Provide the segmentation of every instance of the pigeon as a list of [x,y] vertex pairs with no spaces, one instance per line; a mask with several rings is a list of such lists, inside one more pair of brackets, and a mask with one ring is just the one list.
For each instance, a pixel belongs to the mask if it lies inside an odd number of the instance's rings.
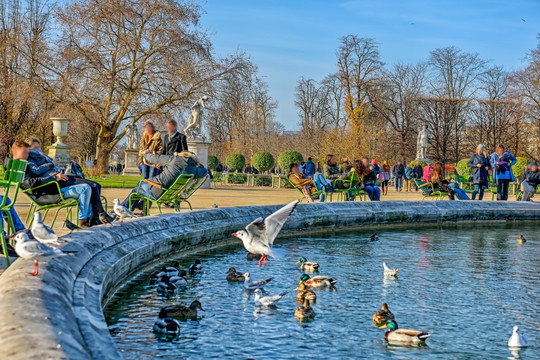
[[32,237],[42,243],[53,243],[57,241],[58,237],[50,227],[46,225],[42,222],[42,216],[40,212],[36,212],[34,215],[34,220],[32,224],[31,231]]
[[254,292],[255,296],[254,300],[256,306],[270,306],[274,305],[280,300],[287,294],[287,292],[283,292],[277,295],[261,297],[262,291],[259,289],[255,289]]
[[81,228],[70,221],[66,219],[64,222],[65,227],[69,229],[71,233],[76,230],[81,230]]
[[219,208],[217,204],[213,204],[212,207],[212,208],[216,209]]
[[38,257],[55,257],[64,256],[77,253],[73,251],[62,251],[56,248],[51,247],[35,240],[31,240],[28,235],[24,232],[19,232],[15,237],[16,244],[15,249],[18,256],[24,259],[34,259],[34,271],[30,274],[35,276],[38,275],[38,261],[35,259]]
[[128,210],[127,208],[120,204],[119,200],[118,199],[114,199],[113,201],[114,205],[114,211],[117,216],[119,216],[121,224],[123,222],[124,218],[133,218],[134,216],[133,212]]
[[508,347],[511,348],[520,348],[527,347],[528,343],[526,339],[519,331],[518,325],[513,327],[513,332],[511,336],[508,341]]
[[379,235],[376,233],[372,234],[370,237],[370,241],[378,241],[379,239]]
[[269,282],[274,278],[270,278],[265,280],[255,281],[251,281],[250,275],[249,272],[247,272],[243,275],[245,279],[244,282],[244,288],[248,290],[252,290],[264,288],[263,287]]
[[273,248],[273,243],[283,226],[297,206],[299,201],[295,200],[272,214],[265,219],[261,217],[258,218],[246,226],[245,230],[240,230],[232,234],[234,236],[242,240],[244,246],[247,251],[253,254],[260,255],[259,264],[259,268],[263,261],[265,266],[266,264],[267,256],[278,257],[279,255]]
[[99,219],[101,223],[106,224],[110,224],[112,227],[112,223],[109,220],[105,213],[99,213]]
[[383,262],[384,274],[386,276],[397,276],[397,274],[399,270],[398,268],[394,269],[390,269],[387,265],[386,262]]

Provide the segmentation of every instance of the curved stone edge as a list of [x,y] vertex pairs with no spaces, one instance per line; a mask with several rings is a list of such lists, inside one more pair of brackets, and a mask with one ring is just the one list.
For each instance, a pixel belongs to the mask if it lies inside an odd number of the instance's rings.
[[[62,238],[62,249],[78,251],[76,255],[40,261],[40,276],[34,277],[28,275],[33,261],[19,259],[0,276],[0,329],[4,359],[42,358],[47,359],[117,359],[121,357],[108,331],[102,310],[102,303],[115,289],[145,266],[180,251],[190,251],[197,247],[218,245],[230,236],[231,232],[240,228],[259,216],[267,216],[280,206],[261,206],[216,209],[177,214],[170,214],[128,221],[121,225],[95,227],[90,230],[81,231]],[[360,225],[374,225],[418,222],[505,221],[540,220],[540,203],[435,201],[417,202],[391,201],[374,203],[353,202],[300,205],[284,228],[285,232],[313,230]]]

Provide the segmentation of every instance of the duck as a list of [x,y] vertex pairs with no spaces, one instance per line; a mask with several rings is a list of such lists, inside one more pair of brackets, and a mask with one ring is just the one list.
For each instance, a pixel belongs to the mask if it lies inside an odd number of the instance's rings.
[[297,307],[294,314],[295,318],[300,322],[305,322],[310,320],[314,318],[315,317],[315,313],[308,300],[306,299],[303,304]]
[[379,235],[376,233],[372,234],[370,237],[370,241],[378,241],[379,239]]
[[230,282],[240,282],[245,280],[243,273],[237,272],[235,268],[234,267],[230,267],[227,273],[228,274],[226,279]]
[[245,280],[244,283],[244,288],[247,290],[251,290],[260,289],[264,287],[267,283],[273,280],[273,278],[270,278],[265,280],[255,281],[251,281],[250,273],[246,272],[243,276]]
[[508,347],[511,348],[523,348],[528,346],[528,343],[524,335],[523,335],[519,332],[519,328],[518,326],[514,326],[513,328],[513,332],[511,336],[508,341]]
[[416,346],[425,344],[426,339],[431,335],[427,333],[422,331],[411,329],[405,328],[401,330],[395,320],[388,320],[385,325],[384,325],[379,328],[388,328],[389,330],[385,333],[384,338],[390,343],[405,345]]
[[287,294],[287,292],[283,292],[277,295],[269,296],[262,297],[262,292],[260,289],[256,289],[253,291],[255,295],[254,299],[255,305],[256,306],[273,306]]
[[198,259],[196,259],[194,263],[189,268],[189,273],[192,275],[203,271],[203,268],[200,260]]
[[387,266],[386,262],[383,262],[384,274],[384,276],[397,276],[399,270],[398,268],[392,269],[391,269]]
[[380,327],[384,325],[390,320],[394,320],[395,318],[393,314],[389,309],[387,304],[383,302],[381,309],[379,310],[374,314],[372,319],[375,326]]
[[163,293],[173,294],[177,291],[177,287],[172,283],[171,282],[169,277],[165,275],[160,278],[160,280],[157,285],[157,290],[158,292]]
[[522,234],[519,234],[521,235],[517,238],[516,242],[517,240],[517,244],[521,244],[526,243],[527,240],[526,240]]
[[309,272],[317,272],[320,266],[318,263],[314,262],[308,262],[306,258],[305,257],[301,257],[296,263],[296,264],[300,264],[300,268],[302,271]]
[[178,275],[174,276],[168,276],[169,278],[170,283],[174,284],[177,287],[184,287],[188,285],[186,278],[187,274],[186,271],[182,270]]
[[337,280],[327,276],[315,276],[311,279],[309,275],[303,274],[301,277],[300,282],[299,284],[303,282],[306,286],[308,288],[329,288],[334,286],[337,282]]
[[160,278],[165,275],[170,276],[168,277],[178,276],[179,272],[182,267],[177,261],[171,262],[171,266],[164,266],[158,271],[154,271],[150,276],[150,280],[154,282],[158,282]]
[[161,311],[164,311],[168,317],[181,320],[190,319],[197,319],[198,310],[205,311],[202,306],[199,300],[194,300],[188,307],[183,305],[174,305],[163,307]]
[[167,317],[167,312],[162,308],[154,324],[153,328],[153,332],[157,334],[178,336],[180,332],[180,323],[175,319]]
[[297,301],[302,304],[303,304],[305,300],[309,300],[310,303],[314,303],[316,301],[316,297],[317,297],[315,292],[307,289],[305,284],[303,283],[305,282],[300,282],[297,287],[297,288],[294,289],[294,291],[298,291],[297,296]]
[[247,252],[246,259],[250,261],[255,260],[259,260],[260,256],[249,252]]

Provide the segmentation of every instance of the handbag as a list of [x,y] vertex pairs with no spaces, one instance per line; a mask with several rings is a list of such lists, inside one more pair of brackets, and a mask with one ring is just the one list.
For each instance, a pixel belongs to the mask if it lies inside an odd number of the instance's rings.
[[64,175],[68,176],[69,177],[73,177],[78,178],[85,179],[85,176],[82,169],[78,163],[74,161],[70,161],[66,166],[64,173]]

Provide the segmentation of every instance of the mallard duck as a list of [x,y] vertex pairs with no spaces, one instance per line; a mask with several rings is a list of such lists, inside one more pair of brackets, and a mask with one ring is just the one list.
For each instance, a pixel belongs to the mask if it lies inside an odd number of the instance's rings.
[[406,345],[419,346],[417,345],[425,344],[425,340],[431,335],[428,333],[412,329],[404,328],[406,329],[399,329],[396,320],[389,320],[380,328],[386,328],[390,329],[385,333],[385,338],[389,343],[393,343],[397,344]]
[[391,311],[389,309],[387,304],[383,302],[381,309],[379,310],[374,314],[372,319],[374,324],[378,327],[384,326],[389,320],[394,320],[395,318]]
[[310,290],[307,289],[305,284],[301,281],[298,285],[297,288],[293,289],[296,291],[300,291],[297,294],[297,301],[302,304],[303,304],[305,300],[307,300],[311,303],[315,302],[316,300],[316,294],[314,291]]
[[259,289],[263,288],[266,284],[272,280],[274,278],[270,278],[265,280],[255,281],[251,281],[250,274],[249,272],[246,272],[243,276],[245,280],[244,283],[244,288],[247,290],[252,290]]
[[522,234],[519,234],[521,235],[517,238],[516,242],[517,240],[517,244],[521,244],[526,243],[527,240],[526,240]]
[[169,281],[177,287],[184,287],[188,285],[186,278],[187,274],[186,271],[182,270],[177,276],[169,276]]
[[378,241],[379,239],[379,235],[376,233],[372,234],[370,237],[370,241]]
[[166,313],[166,317],[171,317],[177,319],[183,320],[188,319],[197,319],[198,310],[205,311],[202,307],[202,304],[198,300],[194,300],[189,307],[182,305],[174,305],[163,307],[162,310]]
[[527,347],[528,343],[526,339],[519,331],[518,325],[513,327],[513,332],[511,336],[508,341],[508,347],[511,348],[520,348]]
[[256,307],[257,306],[270,306],[274,305],[280,300],[287,294],[287,292],[283,292],[277,295],[269,296],[262,297],[262,292],[260,289],[256,289],[253,291],[255,295],[254,299]]
[[226,279],[230,282],[240,282],[245,280],[243,273],[237,272],[235,268],[233,267],[232,267],[228,270],[227,274],[228,274]]
[[171,263],[171,266],[164,266],[158,271],[153,272],[150,276],[150,280],[151,282],[155,282],[159,281],[160,278],[165,275],[170,277],[177,276],[178,276],[180,270],[179,269],[183,267],[176,261],[175,261]]
[[177,291],[177,287],[172,283],[171,284],[170,279],[169,277],[165,275],[160,278],[160,280],[157,285],[157,291],[161,293],[164,293],[173,294]]
[[167,312],[162,307],[153,327],[153,332],[158,334],[167,335],[172,335],[177,336],[180,332],[180,324],[177,320],[173,319],[167,317]]
[[309,321],[315,317],[315,313],[308,300],[305,300],[303,304],[297,307],[294,314],[296,319],[301,322]]
[[304,257],[302,257],[295,263],[300,264],[300,268],[302,271],[309,272],[313,272],[318,271],[318,270],[320,266],[318,263],[314,262],[308,262],[306,258]]
[[203,268],[200,260],[198,259],[196,259],[194,263],[189,268],[189,273],[192,275],[203,271]]
[[398,268],[394,269],[390,269],[387,265],[386,262],[383,262],[384,274],[386,276],[397,276],[399,270]]
[[311,279],[309,275],[303,274],[301,277],[300,282],[299,284],[303,282],[306,286],[308,288],[326,288],[333,287],[337,282],[337,280],[327,276],[315,276]]
[[255,260],[259,260],[260,256],[257,255],[249,252],[247,252],[246,258],[250,261]]

